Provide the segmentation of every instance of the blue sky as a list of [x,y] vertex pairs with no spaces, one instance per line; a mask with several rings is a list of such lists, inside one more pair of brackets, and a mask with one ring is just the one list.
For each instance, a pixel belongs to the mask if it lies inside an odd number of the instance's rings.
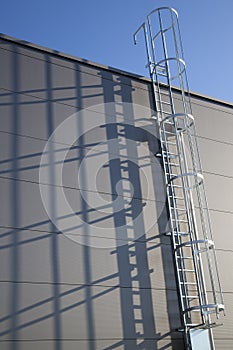
[[0,14],[1,32],[20,39],[25,40],[53,49],[121,69],[143,75],[149,75],[145,68],[146,58],[143,48],[139,49],[133,45],[132,35],[151,10],[163,6],[171,6],[178,10],[189,81],[190,90],[228,101],[233,102],[233,0],[114,0],[100,0],[96,1],[80,0],[43,0],[39,1],[25,0],[8,0],[2,1]]

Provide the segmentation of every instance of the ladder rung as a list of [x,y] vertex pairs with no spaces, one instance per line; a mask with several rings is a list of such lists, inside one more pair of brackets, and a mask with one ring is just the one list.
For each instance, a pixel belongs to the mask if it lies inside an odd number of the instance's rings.
[[174,156],[178,157],[178,155],[174,153],[165,151],[166,150],[162,150],[162,153],[165,153],[166,156],[168,154],[170,156]]
[[160,113],[171,115],[171,111],[162,111],[158,109],[158,112],[162,112]]
[[165,172],[165,175],[173,177],[178,175],[176,174]]
[[167,74],[162,72],[158,70],[156,72],[159,76],[168,77],[168,75]]
[[[161,129],[161,130],[164,134],[164,135],[168,137],[174,138],[178,135],[177,134],[176,132],[172,132],[168,130],[164,129]],[[169,135],[166,135],[167,134]]]
[[181,208],[173,207],[172,206],[169,208],[174,209],[180,211],[185,211],[186,213],[186,209],[185,208]]
[[155,90],[157,93],[158,94],[166,96],[170,96],[170,94],[169,93],[164,91],[165,92]]
[[160,140],[161,143],[165,143],[169,145],[169,144],[172,145],[177,145],[177,143],[175,142],[173,142],[165,140]]
[[183,197],[171,196],[170,195],[168,196],[174,199],[180,200],[184,200],[184,198]]
[[176,136],[176,133],[170,131],[164,130],[166,129],[161,129],[162,132],[175,136]]
[[172,183],[168,183],[168,186],[175,188],[183,188],[183,186],[181,185],[176,185]]
[[189,295],[185,296],[187,295],[182,295],[182,298],[195,299],[199,299],[199,297],[197,296],[187,296]]
[[185,272],[195,272],[195,270],[191,269],[178,269],[178,271],[179,271],[182,272],[180,271]]
[[166,101],[159,101],[160,105],[161,104],[171,105],[171,103]]
[[[193,244],[186,244],[186,242],[182,244],[177,244],[177,249],[178,249],[182,246],[184,248],[189,247],[187,248],[193,247]],[[200,252],[199,250],[195,250],[195,253]]]
[[198,323],[187,323],[186,326],[194,328],[195,327],[202,326],[202,324]]
[[194,282],[179,282],[180,284],[189,285],[196,285],[196,283]]
[[179,164],[167,162],[166,161],[163,163],[168,164],[172,166],[176,166],[179,167],[180,165]]
[[164,91],[162,92],[161,90],[161,95],[170,96],[170,93]]
[[186,220],[180,220],[172,219],[172,221],[180,222],[184,223],[188,223],[188,221]]
[[187,236],[191,234],[188,232],[179,232],[177,233],[173,233],[174,236]]
[[[170,116],[172,114],[171,110],[169,111],[161,110],[159,107],[157,111],[160,112],[165,112],[163,113],[169,112]],[[169,105],[169,104],[170,103],[166,104]],[[164,103],[165,105],[165,102]]]
[[157,85],[155,85],[155,91],[156,93],[160,93],[161,95],[170,96],[170,93],[169,93],[165,91],[161,91],[161,88],[157,88]]

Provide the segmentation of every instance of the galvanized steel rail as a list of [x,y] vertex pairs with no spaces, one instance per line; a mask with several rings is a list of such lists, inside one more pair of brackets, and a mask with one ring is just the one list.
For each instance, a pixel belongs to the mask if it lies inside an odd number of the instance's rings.
[[[155,116],[153,116],[159,128],[161,152],[156,155],[162,157],[169,211],[170,216],[171,238],[180,307],[180,313],[186,348],[194,350],[192,343],[191,330],[196,329],[208,330],[209,349],[214,349],[214,343],[211,328],[217,324],[213,318],[218,318],[220,313],[224,313],[224,307],[210,218],[203,174],[197,140],[195,121],[193,116],[180,31],[177,12],[173,9],[168,7],[163,7],[153,11],[147,16],[146,20],[139,28],[134,35],[134,41],[136,45],[138,32],[143,31],[146,46],[147,58],[147,63],[152,81],[155,103]],[[173,86],[178,87],[181,93],[174,92]]]

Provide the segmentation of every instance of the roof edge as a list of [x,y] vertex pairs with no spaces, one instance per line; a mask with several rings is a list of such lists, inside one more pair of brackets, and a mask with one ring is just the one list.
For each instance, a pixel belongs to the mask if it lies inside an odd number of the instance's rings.
[[[39,51],[48,53],[53,55],[59,57],[74,61],[90,66],[90,65],[99,68],[119,74],[143,81],[147,83],[151,83],[151,79],[147,77],[139,75],[138,74],[126,71],[113,67],[94,62],[80,57],[68,54],[39,45],[23,40],[9,36],[3,33],[0,33],[0,38],[7,41],[12,42],[27,48],[31,48]],[[190,91],[190,96],[214,103],[222,105],[228,107],[233,107],[233,103],[203,94],[196,92]],[[179,93],[180,89],[176,87],[171,87]]]

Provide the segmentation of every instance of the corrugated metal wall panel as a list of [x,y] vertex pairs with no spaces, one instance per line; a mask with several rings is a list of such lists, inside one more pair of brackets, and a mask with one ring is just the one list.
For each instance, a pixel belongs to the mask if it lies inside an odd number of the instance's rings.
[[[13,343],[5,341],[14,339],[14,350],[36,348],[57,349],[133,349],[137,348],[152,349],[183,349],[181,334],[175,331],[180,325],[178,305],[169,239],[161,234],[170,230],[165,205],[163,175],[159,162],[151,157],[151,153],[146,151],[147,140],[142,142],[144,131],[139,128],[145,126],[151,131],[151,115],[146,113],[146,109],[133,109],[127,114],[116,116],[117,103],[126,102],[152,108],[150,84],[145,81],[92,65],[85,64],[19,45],[1,39],[0,48],[1,72],[0,111],[1,152],[0,181],[2,200],[0,222],[1,295],[4,301],[1,305],[1,349],[13,349]],[[132,231],[139,241],[115,247],[115,243],[109,245],[105,233],[94,240],[95,247],[80,244],[56,232],[42,204],[39,186],[39,167],[42,151],[52,131],[72,114],[88,107],[97,112],[99,124],[126,122],[132,139],[126,158],[139,166],[137,173],[131,172],[131,178],[124,179],[125,185],[129,179],[136,185],[139,180],[140,188],[135,193],[132,201],[134,210],[141,210],[142,205],[150,210],[144,212],[139,225],[131,226]],[[233,123],[233,114],[231,108],[193,96],[194,115],[197,121],[197,126],[210,206],[227,314],[223,326],[215,329],[216,349],[229,349],[231,342],[233,279],[229,277],[231,273],[233,246],[231,230],[233,217],[233,206],[231,193],[233,188],[231,156]],[[92,212],[83,202],[76,176],[77,160],[80,151],[85,161],[91,149],[97,160],[98,152],[103,150],[103,144],[109,137],[105,128],[88,132],[91,123],[84,119],[85,142],[76,143],[74,149],[70,150],[64,170],[65,191],[74,211],[103,227],[115,227],[119,218],[113,213],[109,216],[100,212]],[[114,189],[111,175],[106,167],[99,172],[98,185],[104,200],[111,203]],[[95,235],[95,228],[85,231],[83,226],[72,228],[75,235]],[[83,187],[90,198],[95,189],[89,177]],[[152,159],[153,163],[145,181],[143,169]],[[97,107],[96,103],[116,102],[111,108]],[[119,158],[119,150],[111,148],[106,150]],[[54,186],[44,185],[47,193],[54,193]],[[122,201],[131,201],[132,197],[131,193],[122,197]],[[151,227],[145,231],[145,224],[152,221]],[[177,94],[177,105],[181,98]],[[152,151],[158,150],[158,143]],[[114,241],[117,236],[109,237]],[[127,222],[127,215],[122,215]],[[98,246],[106,246],[100,250]]]

